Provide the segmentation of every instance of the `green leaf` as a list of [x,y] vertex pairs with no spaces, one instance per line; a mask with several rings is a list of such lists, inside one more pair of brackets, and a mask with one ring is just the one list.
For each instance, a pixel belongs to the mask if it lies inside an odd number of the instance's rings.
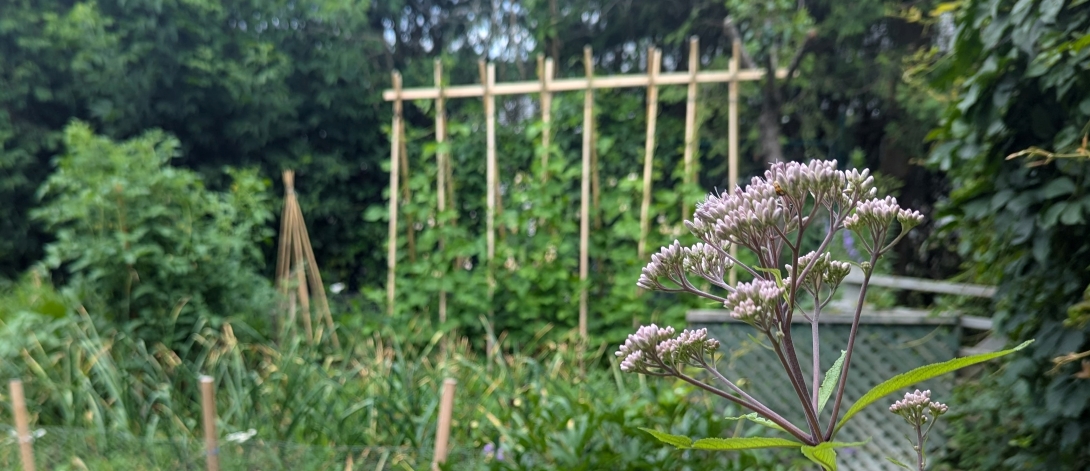
[[646,428],[640,427],[641,430],[650,434],[660,441],[667,444],[672,445],[679,449],[684,449],[691,448],[692,442],[691,438],[683,436],[670,434]]
[[972,365],[1010,354],[1023,349],[1034,341],[1029,340],[1014,348],[997,352],[987,353],[958,358],[936,364],[926,365],[895,376],[871,389],[856,401],[837,424],[833,435],[852,417],[874,402],[889,394],[914,384]]
[[841,356],[838,358],[826,373],[819,390],[819,395],[818,414],[822,411],[833,392],[839,379],[842,369],[843,362],[846,354],[846,350],[842,350]]
[[1055,197],[1071,194],[1076,190],[1076,186],[1073,180],[1068,177],[1062,177],[1053,180],[1043,187],[1041,190],[1042,197],[1046,199],[1057,198]]
[[801,450],[804,455],[813,462],[818,464],[826,471],[835,471],[837,470],[835,449],[827,443],[821,443],[815,446],[802,446]]
[[777,430],[786,432],[783,428],[774,422],[761,416],[754,412],[744,415],[736,417],[725,417],[725,420],[749,420],[755,423]]
[[802,442],[780,438],[758,437],[747,437],[743,438],[706,438],[698,440],[692,444],[692,449],[713,450],[721,451],[734,450],[769,448],[790,448],[804,446]]
[[912,470],[912,468],[906,464],[895,459],[895,458],[886,456],[888,457],[885,458],[892,463],[903,468]]

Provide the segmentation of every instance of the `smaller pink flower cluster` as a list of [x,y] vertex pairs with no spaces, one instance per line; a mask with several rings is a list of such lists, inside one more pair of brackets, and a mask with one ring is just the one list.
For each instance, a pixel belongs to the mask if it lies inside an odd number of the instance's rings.
[[630,335],[616,353],[616,356],[623,359],[620,365],[621,371],[663,376],[675,374],[682,366],[706,366],[705,355],[712,355],[721,347],[718,341],[707,337],[707,329],[685,330],[674,338],[675,330],[671,327],[662,327],[653,324],[646,326],[641,326],[636,333]]
[[764,330],[771,329],[775,323],[777,310],[784,299],[785,289],[772,280],[757,279],[752,282],[738,284],[735,291],[729,295],[724,303],[724,307],[729,310],[731,316]]
[[[944,404],[931,401],[931,390],[921,391],[917,389],[914,393],[905,393],[904,399],[897,401],[889,407],[890,412],[901,416],[912,425],[919,426],[947,412],[949,407]],[[929,411],[931,418],[927,417]]]

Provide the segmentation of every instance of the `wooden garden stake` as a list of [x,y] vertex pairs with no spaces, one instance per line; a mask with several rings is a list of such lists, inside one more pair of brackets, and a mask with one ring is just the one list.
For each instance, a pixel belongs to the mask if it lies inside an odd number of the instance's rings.
[[643,173],[643,189],[640,218],[640,237],[638,243],[638,255],[641,260],[645,258],[647,239],[650,227],[650,210],[653,163],[653,157],[655,146],[655,133],[657,121],[658,101],[658,88],[656,84],[656,78],[661,66],[661,52],[652,46],[648,51],[647,65],[648,69],[647,104],[647,124]]
[[438,471],[440,464],[445,463],[448,455],[448,445],[450,434],[454,396],[457,380],[450,378],[444,380],[439,411],[438,424],[436,435],[434,455],[432,465],[432,471]]
[[[403,201],[411,202],[412,198],[410,184],[410,169],[407,148],[407,140],[405,136],[405,123],[403,119],[400,129],[401,136],[399,136],[400,150],[399,149],[400,162],[399,173],[401,177],[401,197]],[[415,226],[412,214],[410,213],[405,215],[406,229],[406,239],[409,259],[411,264],[416,262]]]
[[208,471],[219,471],[219,450],[217,441],[215,421],[216,417],[213,378],[209,376],[203,375],[199,379],[200,383],[203,426],[205,438],[206,460],[206,467]]
[[[446,161],[448,157],[444,147],[446,140],[445,102],[441,93],[436,100],[436,132],[437,150],[436,154],[437,166],[437,211],[442,214],[446,209],[446,171],[447,165]],[[438,314],[440,323],[445,323],[447,316],[447,293],[441,286],[439,294]],[[442,64],[439,58],[434,61],[434,78],[436,87],[442,89]],[[441,253],[446,246],[441,235],[438,241],[438,248]],[[437,217],[437,226],[441,229],[443,225],[442,219]],[[445,276],[445,268],[440,273],[440,277]]]
[[491,303],[494,294],[495,284],[493,269],[493,263],[495,256],[495,224],[497,193],[496,181],[495,130],[495,102],[491,91],[495,78],[495,71],[494,64],[486,64],[482,59],[479,63],[482,74],[482,81],[485,85],[484,96],[484,105],[486,117],[486,175],[487,197],[487,262],[489,307],[488,312],[489,321],[492,321],[493,311]]
[[550,136],[551,128],[551,107],[552,95],[549,89],[553,74],[553,70],[554,66],[552,58],[544,58],[540,54],[538,57],[541,86],[541,95],[540,102],[542,117],[542,147],[543,151],[541,159],[542,171],[542,181],[548,181],[548,169]]
[[394,301],[396,288],[395,283],[397,243],[397,216],[398,210],[400,147],[402,112],[401,87],[401,74],[395,70],[392,75],[393,85],[396,97],[394,104],[391,133],[390,186],[390,192],[388,234],[388,254],[387,266],[388,270],[387,283],[387,314],[392,316],[395,308]]
[[[696,119],[698,86],[696,76],[699,65],[699,39],[695,36],[690,39],[689,60],[689,81],[687,93],[685,124],[684,171],[684,183],[692,183],[696,182],[694,160],[696,145]],[[682,221],[689,215],[689,205],[687,200],[683,199],[682,210]]]
[[17,441],[19,445],[21,463],[23,471],[35,471],[35,464],[32,443],[33,437],[30,432],[29,427],[29,423],[22,381],[17,379],[10,381],[9,388],[11,396],[16,428]]
[[[589,228],[591,152],[594,117],[593,113],[594,95],[592,86],[588,86],[585,92],[582,152],[581,196],[580,213],[580,244],[579,277],[581,282],[579,312],[579,334],[582,341],[587,341],[588,294],[586,284],[588,276]],[[592,49],[587,45],[584,49],[584,60],[587,82],[591,85],[593,78],[593,66]]]
[[[738,121],[739,80],[738,75],[740,67],[741,47],[740,41],[735,40],[732,45],[732,53],[729,68],[732,77],[729,83],[728,124],[728,183],[730,191],[734,191],[738,184],[739,136]],[[733,265],[729,272],[729,284],[734,287],[737,282],[737,271]],[[730,256],[737,258],[737,247],[732,244],[729,249]]]

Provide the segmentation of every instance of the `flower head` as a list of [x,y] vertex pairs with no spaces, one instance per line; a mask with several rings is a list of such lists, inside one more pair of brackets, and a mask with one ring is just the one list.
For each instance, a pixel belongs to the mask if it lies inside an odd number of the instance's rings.
[[625,342],[616,353],[617,357],[623,358],[620,367],[622,371],[647,373],[656,368],[660,368],[657,352],[658,344],[674,336],[675,330],[671,327],[659,327],[654,324],[642,326],[634,334],[630,334]]
[[[802,274],[806,267],[813,265],[802,280],[801,286],[815,293],[822,286],[836,288],[850,272],[852,266],[847,262],[833,260],[828,252],[819,255],[815,252],[811,252],[798,258],[798,274]],[[792,270],[793,266],[789,264],[785,266],[789,274]],[[790,287],[791,277],[784,281]]]
[[905,394],[904,399],[895,402],[889,407],[890,412],[894,413],[904,418],[906,421],[915,426],[920,426],[947,412],[949,408],[944,404],[931,401],[931,390],[917,391]]
[[714,354],[720,347],[719,341],[708,337],[706,329],[686,330],[674,338],[675,330],[671,327],[662,327],[652,324],[647,326],[641,326],[636,333],[629,335],[626,341],[616,353],[616,357],[623,358],[620,367],[622,371],[656,375],[666,375],[675,374],[677,370],[684,366],[706,366],[705,356]]
[[670,280],[676,283],[681,275],[682,263],[685,254],[679,242],[675,240],[672,244],[661,248],[659,252],[652,255],[651,261],[645,266],[637,283],[639,287],[650,290],[668,290],[661,281]]
[[786,290],[774,281],[761,279],[757,279],[752,282],[738,284],[735,291],[729,295],[724,303],[724,307],[731,311],[731,316],[738,319],[763,329],[771,328],[775,319],[777,309]]

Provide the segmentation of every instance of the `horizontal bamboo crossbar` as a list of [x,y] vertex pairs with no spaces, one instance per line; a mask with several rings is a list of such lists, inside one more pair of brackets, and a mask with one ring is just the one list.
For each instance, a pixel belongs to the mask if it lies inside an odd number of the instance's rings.
[[[633,74],[596,77],[592,80],[585,78],[556,79],[548,81],[544,84],[540,81],[532,81],[497,83],[490,88],[490,94],[495,96],[539,93],[543,91],[554,92],[616,88],[639,87],[649,86],[652,82],[648,74]],[[444,98],[462,98],[483,97],[485,88],[482,84],[446,87],[441,89],[436,87],[400,89],[400,93],[392,89],[383,90],[384,101],[426,99],[438,99],[441,91]],[[766,71],[757,69],[740,70],[735,74],[729,71],[706,71],[695,73],[696,83],[719,83],[735,81],[754,81],[764,77]],[[693,77],[689,72],[674,72],[655,75],[653,84],[658,85],[687,85]],[[777,78],[786,78],[787,72],[782,69],[776,72]]]

